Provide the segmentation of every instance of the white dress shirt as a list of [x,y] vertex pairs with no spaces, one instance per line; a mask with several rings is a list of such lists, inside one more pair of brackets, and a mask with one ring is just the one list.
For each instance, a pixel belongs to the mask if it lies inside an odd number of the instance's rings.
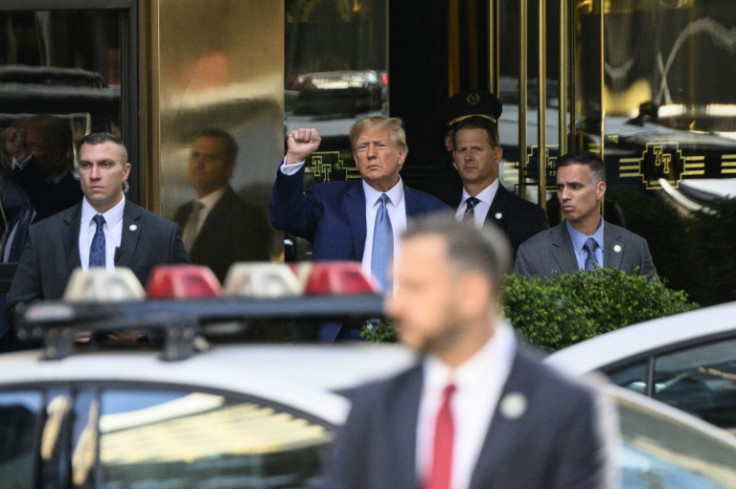
[[[366,237],[361,265],[367,274],[371,274],[373,236],[375,225],[375,221],[379,205],[378,200],[382,193],[386,193],[391,201],[386,206],[391,222],[394,241],[394,261],[398,255],[401,243],[401,235],[407,227],[407,222],[403,183],[400,177],[398,183],[386,192],[381,192],[371,187],[363,180],[362,184],[366,203]],[[286,175],[293,175],[304,166],[304,162],[286,165],[285,158],[279,170]]]
[[[202,198],[195,200],[203,205],[198,215],[198,220],[196,224],[195,237],[196,237],[201,229],[208,215],[219,200],[224,194],[226,190],[226,186],[209,194]],[[186,230],[182,229],[182,233]]]
[[[477,195],[475,196],[479,201],[474,208],[474,226],[479,229],[482,228],[494,198],[495,198],[499,184],[499,180],[497,178],[494,182],[484,189]],[[461,202],[456,212],[456,217],[458,221],[462,221],[467,207],[466,201],[470,196],[465,189],[463,189]]]
[[[122,200],[108,211],[102,214],[105,220],[103,226],[103,230],[105,235],[106,253],[105,269],[112,270],[115,266],[115,255],[121,244],[123,220],[123,214],[126,200],[124,194]],[[84,270],[88,270],[90,248],[92,240],[95,234],[97,226],[93,219],[98,213],[84,197],[82,203],[80,229],[78,241],[81,265]]]
[[516,339],[510,325],[499,319],[493,336],[479,352],[453,371],[436,357],[428,355],[424,361],[423,389],[420,401],[417,429],[416,455],[418,480],[424,481],[431,468],[435,422],[438,411],[441,405],[444,388],[449,383],[454,383],[456,390],[451,399],[454,428],[453,462],[451,489],[466,489],[469,485],[504,385],[509,373],[516,349]]

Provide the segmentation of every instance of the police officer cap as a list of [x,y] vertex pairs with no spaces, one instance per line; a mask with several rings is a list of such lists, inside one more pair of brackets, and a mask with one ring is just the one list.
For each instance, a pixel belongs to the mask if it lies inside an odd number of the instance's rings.
[[446,111],[445,120],[448,127],[471,117],[481,117],[497,123],[502,111],[502,105],[500,101],[496,96],[489,92],[481,91],[465,91],[452,96],[446,103]]

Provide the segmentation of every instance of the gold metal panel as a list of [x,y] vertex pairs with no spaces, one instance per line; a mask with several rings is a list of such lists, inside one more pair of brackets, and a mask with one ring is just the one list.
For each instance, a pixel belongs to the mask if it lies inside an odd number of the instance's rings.
[[228,131],[234,136],[240,147],[236,168],[231,184],[245,199],[265,207],[276,166],[283,153],[283,132],[284,2],[253,0],[152,0],[151,5],[151,67],[152,91],[151,96],[152,150],[153,184],[160,192],[160,198],[151,206],[170,218],[178,206],[195,196],[188,183],[187,170],[189,147],[194,135],[204,128],[213,127]]

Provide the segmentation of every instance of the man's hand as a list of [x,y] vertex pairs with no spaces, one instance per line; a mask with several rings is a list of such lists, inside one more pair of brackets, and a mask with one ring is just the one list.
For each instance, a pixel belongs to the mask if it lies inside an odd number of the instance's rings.
[[319,148],[321,138],[316,129],[310,128],[300,128],[290,132],[287,141],[287,150],[285,162],[288,165],[298,163],[303,161]]

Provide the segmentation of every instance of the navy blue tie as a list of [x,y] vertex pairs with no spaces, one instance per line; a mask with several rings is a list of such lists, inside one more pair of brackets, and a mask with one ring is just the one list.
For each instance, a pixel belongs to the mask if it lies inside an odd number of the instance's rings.
[[98,214],[94,216],[93,220],[96,222],[96,231],[92,240],[90,248],[89,261],[89,267],[105,267],[106,263],[106,248],[105,237],[103,227],[105,220],[103,216]]
[[586,252],[584,267],[585,270],[590,271],[595,270],[598,263],[595,255],[595,251],[598,245],[594,238],[590,237],[586,241],[583,247]]
[[380,205],[376,216],[373,239],[371,262],[371,272],[381,287],[384,292],[389,290],[389,281],[387,275],[387,271],[393,258],[393,234],[391,222],[387,211],[386,204],[390,199],[386,194],[382,194],[379,199]]
[[465,212],[463,218],[464,223],[474,224],[475,220],[474,219],[474,209],[476,205],[481,201],[474,197],[469,197],[466,201],[466,207]]

